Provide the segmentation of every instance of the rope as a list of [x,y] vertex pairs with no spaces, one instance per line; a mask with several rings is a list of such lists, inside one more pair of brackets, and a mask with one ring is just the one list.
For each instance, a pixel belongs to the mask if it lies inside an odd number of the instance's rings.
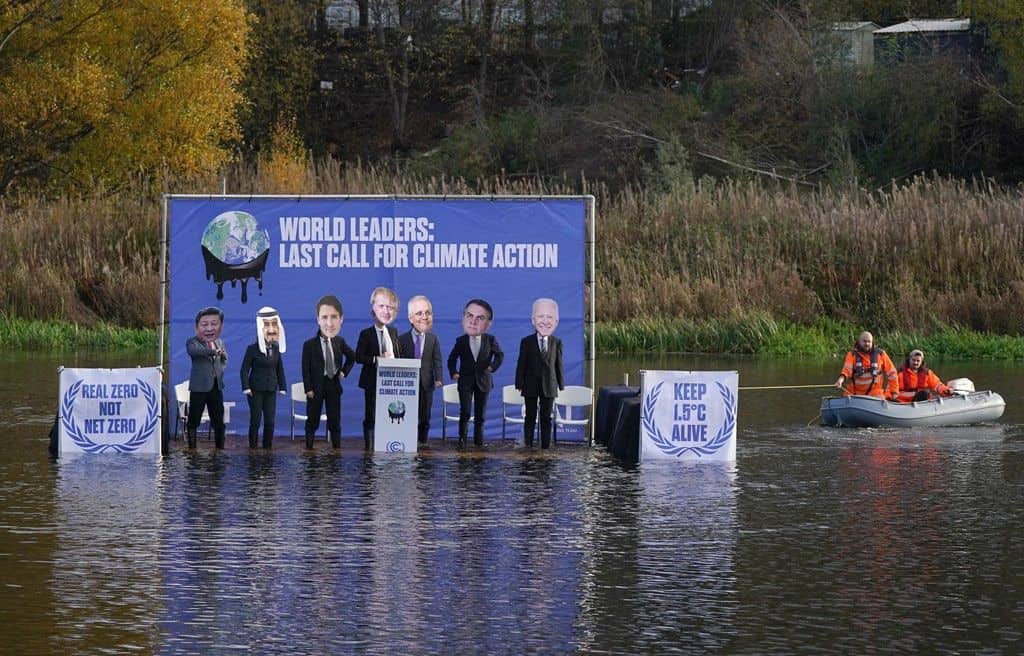
[[788,389],[802,389],[819,388],[834,387],[834,384],[814,384],[810,385],[793,385],[771,386],[767,386],[747,387],[741,386],[736,389],[746,391],[755,390],[765,390]]

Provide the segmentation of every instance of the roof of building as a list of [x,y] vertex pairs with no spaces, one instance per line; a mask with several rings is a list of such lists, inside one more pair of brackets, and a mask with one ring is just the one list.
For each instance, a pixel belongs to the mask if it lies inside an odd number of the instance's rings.
[[837,22],[833,24],[833,30],[838,31],[874,31],[878,29],[878,25],[872,22],[866,21],[861,21],[857,22]]
[[970,29],[970,18],[956,18],[954,19],[915,19],[876,30],[874,34],[918,33],[927,32],[962,32]]

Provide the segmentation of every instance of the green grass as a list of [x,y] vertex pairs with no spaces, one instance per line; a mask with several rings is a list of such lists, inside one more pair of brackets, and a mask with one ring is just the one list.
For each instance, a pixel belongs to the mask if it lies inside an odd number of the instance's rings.
[[[642,319],[614,322],[598,322],[596,331],[598,353],[722,353],[751,354],[768,357],[829,357],[849,349],[862,329],[845,322],[820,319],[807,326],[772,319],[766,315],[755,315],[739,319],[695,321],[687,320]],[[927,336],[900,332],[885,333],[874,331],[876,343],[890,353],[895,362],[913,348],[921,348],[931,358],[1001,360],[1024,360],[1024,337],[988,334],[952,327],[942,327]]]
[[67,351],[79,349],[144,350],[155,350],[157,343],[156,331],[152,329],[139,329],[119,327],[103,323],[87,327],[60,320],[30,320],[0,316],[0,348],[7,350],[32,351]]
[[[847,351],[862,329],[841,321],[818,320],[808,327],[776,320],[764,314],[729,321],[714,319],[704,321],[652,319],[598,322],[596,329],[598,352],[602,354],[678,353],[751,354],[767,357],[828,357]],[[88,327],[61,320],[38,321],[0,316],[0,348],[21,351],[65,351],[78,349],[155,350],[157,337],[154,329],[133,329],[104,324]],[[1024,360],[1024,337],[987,334],[946,326],[927,336],[899,332],[875,333],[876,340],[896,361],[913,348],[922,348],[930,358],[1000,360]]]

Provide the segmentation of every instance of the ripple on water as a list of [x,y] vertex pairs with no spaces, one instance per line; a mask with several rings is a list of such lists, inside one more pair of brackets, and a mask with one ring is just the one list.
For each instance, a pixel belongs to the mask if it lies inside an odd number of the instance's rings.
[[965,651],[1013,652],[1018,642],[1024,550],[1019,549],[1024,463],[1014,426],[978,430],[844,431],[788,424],[741,432],[736,465],[616,462],[602,451],[561,445],[552,455],[495,449],[479,456],[441,448],[414,458],[366,457],[357,452],[303,454],[298,452],[175,455],[158,462],[130,458],[70,460],[55,464],[9,450],[1,461],[0,555],[5,561],[0,590],[0,638],[34,653],[388,653],[737,653]]

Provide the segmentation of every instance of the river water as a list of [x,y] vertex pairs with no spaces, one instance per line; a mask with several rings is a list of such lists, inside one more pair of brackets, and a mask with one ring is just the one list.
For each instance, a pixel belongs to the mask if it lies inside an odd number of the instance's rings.
[[[57,398],[56,366],[134,365],[132,358],[81,354],[55,358],[11,354],[0,357],[0,426],[0,652],[16,654],[506,654],[1023,653],[1024,645],[1024,387],[1015,364],[936,363],[943,378],[965,376],[1004,395],[1009,406],[1000,423],[983,427],[903,430],[829,429],[815,424],[821,389],[740,391],[737,460],[733,465],[617,462],[602,449],[561,444],[549,454],[501,448],[461,453],[441,443],[414,457],[371,457],[354,448],[307,454],[287,443],[272,453],[248,454],[242,438],[230,438],[226,453],[183,453],[177,441],[170,456],[158,461],[124,457],[49,461],[45,441]],[[669,356],[643,359],[600,359],[597,384],[617,383],[626,372],[635,384],[640,369],[739,370],[741,387],[815,384],[834,381],[839,362]]]

